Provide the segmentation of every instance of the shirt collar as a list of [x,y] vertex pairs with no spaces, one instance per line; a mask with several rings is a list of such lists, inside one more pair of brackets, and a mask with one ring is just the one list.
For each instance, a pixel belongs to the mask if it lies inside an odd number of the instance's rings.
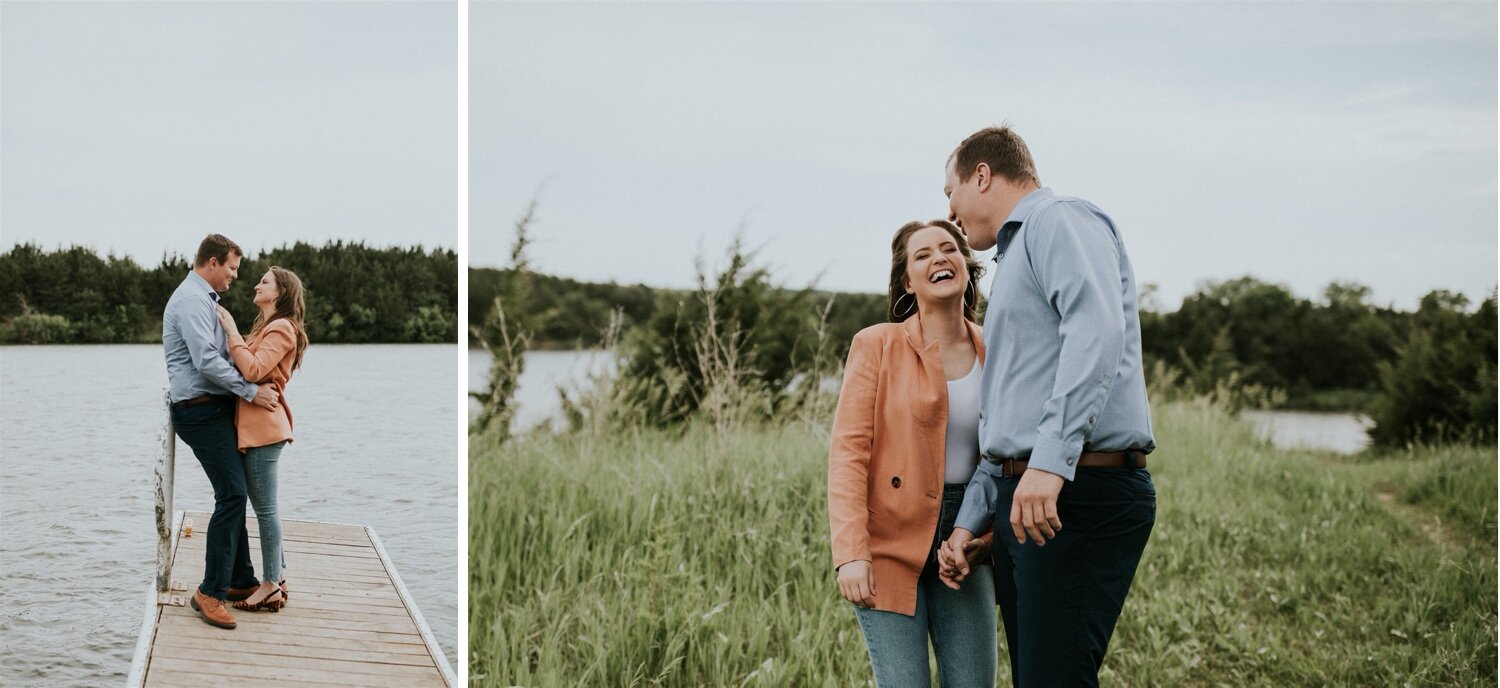
[[188,280],[196,284],[216,303],[220,300],[220,296],[205,279],[194,270],[189,271]]
[[1012,222],[1023,223],[1036,208],[1040,204],[1055,197],[1050,187],[1040,187],[1030,192],[1019,201],[1008,217],[1004,225]]
[[993,260],[998,262],[1016,233],[1038,206],[1054,197],[1052,190],[1048,187],[1040,187],[1026,194],[1017,204],[999,230],[996,238],[997,250]]

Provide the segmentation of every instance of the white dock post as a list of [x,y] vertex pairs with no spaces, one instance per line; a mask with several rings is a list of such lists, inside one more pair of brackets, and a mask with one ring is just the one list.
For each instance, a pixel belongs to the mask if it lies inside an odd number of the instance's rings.
[[176,440],[170,413],[170,396],[164,392],[163,399],[161,429],[159,439],[160,448],[157,459],[155,477],[155,514],[158,537],[156,587],[157,593],[169,593],[171,588],[170,574],[172,565],[171,546],[173,538],[173,513]]

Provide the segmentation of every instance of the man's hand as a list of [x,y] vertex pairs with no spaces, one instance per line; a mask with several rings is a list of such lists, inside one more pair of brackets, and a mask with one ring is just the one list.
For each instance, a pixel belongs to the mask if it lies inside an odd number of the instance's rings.
[[257,391],[252,401],[253,404],[273,411],[279,409],[279,393],[271,384],[262,384],[258,386]]
[[1063,477],[1052,473],[1032,468],[1023,473],[1014,492],[1009,520],[1018,543],[1024,544],[1028,534],[1039,546],[1044,545],[1047,539],[1053,538],[1062,526],[1057,510],[1057,498],[1065,481]]
[[971,562],[966,556],[974,547],[975,539],[973,533],[963,528],[955,527],[948,539],[940,544],[938,556],[939,578],[944,584],[952,589],[959,589],[961,583],[969,573]]
[[970,568],[975,566],[989,564],[993,562],[991,539],[982,537],[972,539],[963,545],[963,550],[967,563]]
[[838,568],[837,580],[842,596],[847,600],[857,606],[868,609],[873,607],[875,603],[876,587],[873,573],[870,562],[865,560],[856,560],[845,563]]

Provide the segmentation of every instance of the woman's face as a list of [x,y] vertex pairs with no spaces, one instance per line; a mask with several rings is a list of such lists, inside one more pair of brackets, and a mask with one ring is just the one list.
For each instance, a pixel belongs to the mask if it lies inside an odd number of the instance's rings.
[[254,288],[254,295],[253,302],[259,306],[266,306],[274,304],[281,294],[281,290],[272,271],[267,271]]
[[906,290],[915,295],[919,308],[923,308],[957,299],[961,301],[968,285],[969,275],[962,251],[957,240],[943,227],[929,226],[916,231],[908,238],[906,246]]

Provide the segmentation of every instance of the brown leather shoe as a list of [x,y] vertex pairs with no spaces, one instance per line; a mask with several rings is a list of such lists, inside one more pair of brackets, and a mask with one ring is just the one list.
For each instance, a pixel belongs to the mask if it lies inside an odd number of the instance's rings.
[[218,627],[228,629],[235,629],[237,624],[233,616],[225,606],[222,600],[204,595],[201,591],[195,590],[190,600],[190,605],[195,611],[199,611],[204,621],[209,624]]
[[259,584],[242,588],[228,587],[226,597],[227,601],[233,602],[243,600],[250,596],[258,589]]

